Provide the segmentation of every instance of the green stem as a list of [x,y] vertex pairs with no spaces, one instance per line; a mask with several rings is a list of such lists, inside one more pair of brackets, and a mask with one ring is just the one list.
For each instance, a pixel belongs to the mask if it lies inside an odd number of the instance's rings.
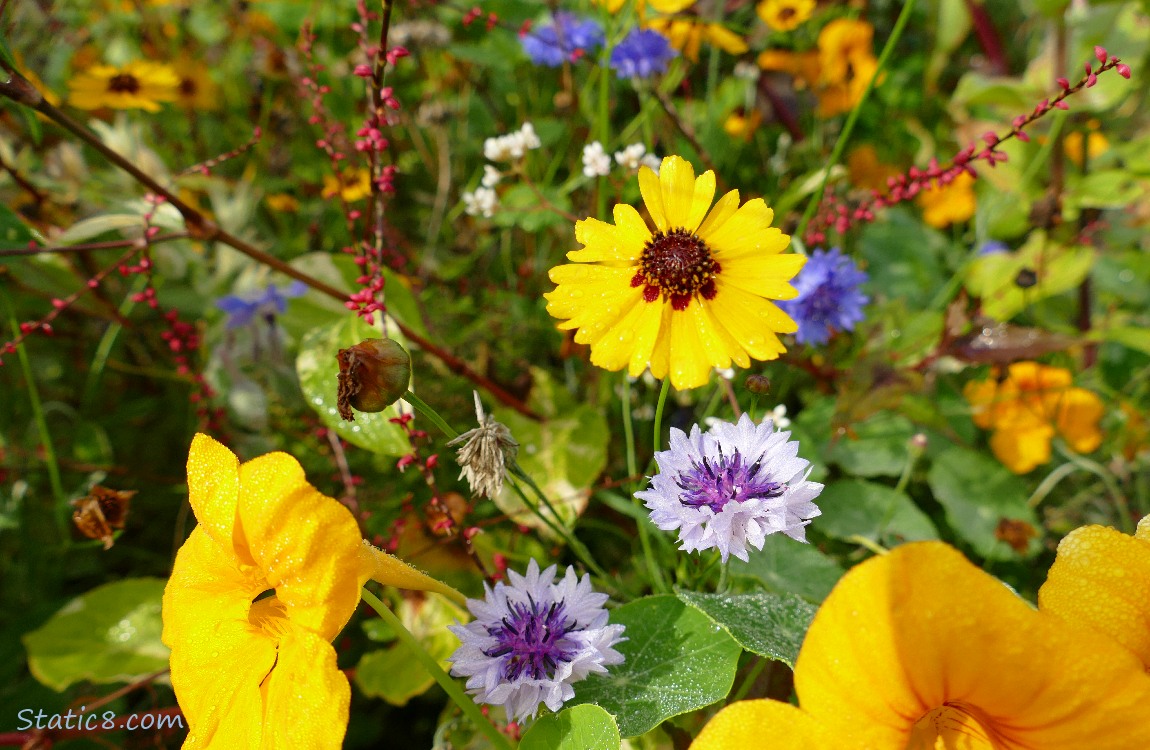
[[728,704],[736,702],[743,699],[751,689],[762,672],[768,665],[770,660],[760,657],[749,671],[736,692],[729,697]]
[[1067,463],[1061,465],[1052,471],[1042,481],[1034,491],[1027,502],[1028,507],[1032,508],[1036,508],[1049,493],[1065,478],[1074,472],[1079,470],[1079,467],[1072,463]]
[[[112,322],[102,337],[93,356],[85,382],[81,402],[83,411],[87,412],[95,405],[97,398],[97,390],[109,357],[116,340],[123,329],[123,325],[117,322]],[[124,319],[130,314],[136,304],[133,300],[134,295],[146,287],[148,280],[145,276],[139,275],[134,280],[128,294],[117,310]]]
[[1118,487],[1111,473],[1098,463],[1056,444],[1060,453],[1079,468],[1095,475],[1101,480],[1121,514],[1120,523],[1122,531],[1129,534],[1134,534],[1134,523],[1127,500]]
[[[665,583],[662,576],[662,572],[655,558],[651,545],[650,532],[647,526],[646,510],[642,502],[633,492],[634,486],[629,485],[629,494],[641,514],[636,523],[643,555],[654,589],[662,592],[665,588]],[[638,473],[633,431],[631,421],[631,385],[625,372],[623,378],[624,395],[623,400],[623,418],[626,443],[628,477],[635,477]]]
[[413,408],[430,421],[437,427],[450,439],[458,437],[459,433],[454,430],[435,410],[412,392],[409,389],[402,398],[414,407]]
[[361,593],[363,600],[368,603],[392,629],[400,642],[407,646],[415,657],[481,733],[485,735],[495,747],[501,750],[513,750],[512,744],[482,713],[478,706],[440,666],[436,660],[425,650],[418,640],[403,624],[399,617],[394,614],[386,604],[368,590],[364,588]]
[[[67,500],[63,487],[55,450],[30,362],[23,342],[16,345],[16,354],[21,366],[21,370],[28,389],[29,400],[44,452],[44,460],[48,471],[50,484],[56,504],[55,513],[60,540],[68,540],[68,529],[66,520]],[[19,337],[19,325],[12,307],[5,293],[3,298],[8,320],[15,339]]]
[[662,420],[665,404],[669,390],[670,384],[669,378],[664,378],[658,400],[654,419],[653,436],[653,454],[660,452]]
[[868,83],[857,105],[852,109],[836,142],[829,159],[826,163],[822,181],[818,189],[809,201],[794,235],[802,240],[805,235],[807,227],[822,201],[831,170],[839,161],[862,109],[874,88],[877,81],[884,71],[897,43],[910,19],[916,0],[906,0],[894,27],[880,55],[875,72]]

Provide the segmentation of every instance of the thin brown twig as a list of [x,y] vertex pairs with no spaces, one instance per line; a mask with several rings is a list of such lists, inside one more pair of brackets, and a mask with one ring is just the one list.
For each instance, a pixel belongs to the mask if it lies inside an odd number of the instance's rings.
[[657,87],[652,87],[652,91],[664,111],[680,132],[688,141],[693,149],[697,153],[707,169],[715,173],[717,185],[720,192],[725,192],[726,188],[709,153],[699,141],[693,129],[680,115],[668,94]]
[[38,204],[46,202],[47,196],[19,173],[13,165],[10,165],[0,157],[0,168],[9,173],[15,183],[31,195]]

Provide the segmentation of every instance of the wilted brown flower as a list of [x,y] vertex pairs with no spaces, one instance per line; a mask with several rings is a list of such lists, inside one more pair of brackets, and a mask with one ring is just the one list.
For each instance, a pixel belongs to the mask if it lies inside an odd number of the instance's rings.
[[509,429],[484,412],[478,393],[474,393],[477,418],[480,427],[465,432],[447,443],[448,447],[462,444],[456,459],[462,468],[460,478],[466,478],[473,494],[494,498],[501,490],[507,466],[515,461],[519,445],[513,438]]
[[399,400],[409,387],[411,374],[411,366],[409,354],[396,342],[390,339],[368,339],[347,349],[339,350],[337,358],[339,364],[337,405],[340,416],[347,421],[354,421],[353,409],[366,413],[379,412]]
[[89,495],[71,501],[71,505],[76,508],[73,514],[73,521],[80,532],[88,538],[103,540],[105,551],[113,546],[113,529],[123,529],[129,507],[130,500],[137,492],[133,490],[125,491],[112,490],[98,485],[92,488]]

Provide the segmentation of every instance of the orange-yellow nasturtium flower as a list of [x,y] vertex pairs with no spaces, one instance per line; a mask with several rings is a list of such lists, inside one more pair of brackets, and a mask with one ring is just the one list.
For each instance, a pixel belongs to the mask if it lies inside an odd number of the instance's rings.
[[952,224],[966,221],[973,217],[976,211],[976,197],[973,189],[974,178],[965,172],[961,172],[948,185],[942,185],[933,180],[927,189],[919,194],[918,202],[923,209],[923,221],[934,228],[944,228]]
[[194,438],[188,460],[189,501],[199,523],[179,552],[163,598],[163,640],[171,649],[171,682],[190,730],[183,748],[340,748],[347,725],[350,689],[331,644],[358,606],[361,586],[369,579],[405,588],[434,591],[462,600],[456,591],[363,542],[351,511],[309,485],[297,460],[283,453],[267,454],[241,465],[229,449],[202,433]]
[[1072,376],[1068,370],[1032,362],[1018,362],[1009,366],[1006,377],[1000,382],[994,379],[968,382],[963,394],[972,407],[972,419],[977,426],[994,431],[990,440],[991,451],[1013,473],[1024,474],[1051,459],[1051,439],[1059,433],[1076,452],[1090,453],[1103,442],[1099,424],[1105,408],[1097,395],[1085,389],[1072,386]]
[[1055,561],[1039,594],[1039,606],[1042,611],[1072,622],[1109,637],[1132,652],[1150,672],[1150,515],[1140,521],[1134,535],[1130,536],[1114,529],[1095,525],[1078,528],[1066,536],[1059,545]]
[[795,687],[800,707],[767,700],[737,702],[719,712],[700,733],[690,750],[729,750],[733,748],[769,748],[773,750],[1133,750],[1150,747],[1150,722],[1145,718],[1150,682],[1139,660],[1109,639],[1032,608],[996,579],[976,568],[954,549],[940,542],[909,543],[854,567],[837,585],[813,619],[795,666]]

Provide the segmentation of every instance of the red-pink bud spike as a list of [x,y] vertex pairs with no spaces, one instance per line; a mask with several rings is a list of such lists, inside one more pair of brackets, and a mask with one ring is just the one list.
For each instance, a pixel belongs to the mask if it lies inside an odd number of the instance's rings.
[[1104,63],[1107,61],[1108,56],[1108,52],[1104,47],[1095,45],[1094,49],[1094,53],[1096,58],[1099,62]]

